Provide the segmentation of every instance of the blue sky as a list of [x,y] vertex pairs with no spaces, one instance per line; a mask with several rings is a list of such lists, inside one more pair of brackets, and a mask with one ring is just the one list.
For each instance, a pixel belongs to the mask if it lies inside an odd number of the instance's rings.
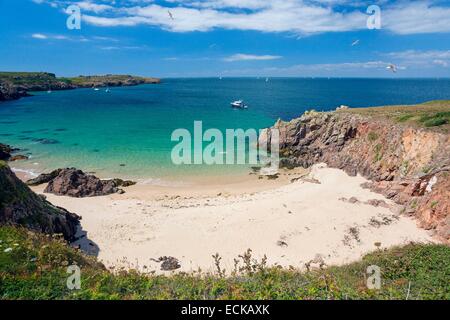
[[[75,1],[58,0],[0,0],[0,70],[13,71],[49,71],[61,76],[88,74],[122,73],[148,76],[171,77],[248,76],[343,77],[450,77],[450,1],[434,0],[407,1],[291,0],[94,0]],[[81,29],[69,30],[66,25],[68,15],[65,11],[70,4],[76,4],[81,10]],[[381,10],[381,29],[367,29],[367,8],[375,3]],[[397,68],[396,74],[386,68],[393,63]]]

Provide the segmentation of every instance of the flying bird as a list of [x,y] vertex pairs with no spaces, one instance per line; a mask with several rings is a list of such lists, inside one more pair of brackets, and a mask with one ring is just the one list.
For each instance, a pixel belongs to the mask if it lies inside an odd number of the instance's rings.
[[393,72],[393,73],[397,73],[397,68],[394,64],[391,64],[385,68],[387,69]]
[[351,45],[352,47],[358,45],[360,41],[359,39],[357,40],[355,40]]
[[173,20],[174,20],[174,18],[170,10],[168,10],[169,17]]

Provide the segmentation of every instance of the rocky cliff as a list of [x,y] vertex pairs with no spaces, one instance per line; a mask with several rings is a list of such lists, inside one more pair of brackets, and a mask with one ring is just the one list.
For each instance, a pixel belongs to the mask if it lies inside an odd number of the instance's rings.
[[21,225],[30,229],[50,234],[62,233],[66,240],[71,241],[75,239],[75,235],[79,224],[80,217],[62,208],[56,207],[40,196],[31,191],[27,185],[20,181],[10,169],[5,162],[0,161],[0,225]]
[[[444,111],[431,109],[417,114],[409,115],[393,113],[389,116],[380,112],[347,111],[343,110],[323,113],[309,112],[300,117],[289,122],[277,121],[274,127],[280,130],[280,165],[286,167],[302,166],[307,167],[323,161],[332,167],[343,169],[350,175],[359,174],[371,180],[366,186],[404,206],[403,212],[415,217],[421,227],[435,231],[437,237],[450,243],[450,138],[447,122],[438,121],[445,127],[429,128],[423,126],[421,120],[449,114],[450,102]],[[266,139],[271,140],[270,131],[266,131],[260,138],[260,143],[265,143]],[[398,119],[414,119],[418,121],[403,122]]]
[[8,82],[0,82],[0,101],[13,100],[18,99],[22,97],[28,96],[26,90],[23,90],[17,86],[14,85]]

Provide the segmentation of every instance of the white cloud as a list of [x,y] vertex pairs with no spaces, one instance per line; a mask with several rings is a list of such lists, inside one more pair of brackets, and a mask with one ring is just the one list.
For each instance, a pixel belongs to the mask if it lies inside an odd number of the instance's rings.
[[170,18],[165,7],[153,4],[142,7],[121,8],[119,16],[107,16],[83,15],[84,21],[99,26],[132,26],[140,24],[145,24],[158,26],[166,30],[177,32],[208,31],[218,28],[234,30],[250,30],[266,32],[292,32],[302,34],[308,34],[331,31],[347,31],[357,29],[362,29],[366,27],[366,15],[360,12],[343,13],[333,12],[330,8],[302,5],[289,1],[285,3],[277,0],[275,5],[264,9],[251,12],[232,12],[225,10],[218,10],[209,8],[177,7],[169,9],[175,19]]
[[385,28],[395,33],[404,35],[409,34],[436,33],[450,32],[450,7],[439,6],[439,1],[424,0],[420,1],[401,2],[387,9],[382,11],[382,23]]
[[448,67],[450,64],[450,62],[442,60],[433,60],[433,64],[444,67]]
[[147,47],[145,46],[102,46],[104,47],[100,47],[100,49],[105,50],[137,50],[144,49]]
[[437,65],[443,67],[448,67],[450,64],[450,50],[441,50],[443,51],[435,50],[426,51],[410,50],[405,50],[407,51],[393,52],[386,54],[387,56],[391,57],[400,61],[404,64],[412,66],[419,65],[423,67],[431,67]]
[[274,60],[283,58],[281,56],[267,55],[261,55],[243,54],[235,54],[231,56],[224,59],[224,60],[228,62],[243,61],[259,61]]
[[32,38],[42,40],[60,40],[69,41],[88,42],[92,41],[103,42],[117,42],[118,40],[114,38],[109,37],[97,36],[88,37],[80,36],[72,36],[56,34],[51,34],[35,33],[31,35]]
[[115,9],[112,6],[103,4],[97,4],[90,1],[82,1],[80,2],[76,2],[75,4],[80,7],[81,10],[88,11],[96,13],[99,13]]
[[32,34],[32,38],[39,39],[47,39],[48,37],[46,35],[38,33],[34,33],[36,34]]
[[[359,76],[363,75],[382,76],[388,76],[392,74],[385,69],[390,63],[383,61],[367,61],[365,62],[348,62],[338,63],[316,64],[298,64],[286,67],[270,67],[258,69],[249,68],[245,69],[227,70],[222,73],[229,75],[242,76],[252,75],[267,76],[291,76],[295,77],[322,76]],[[405,66],[399,66],[398,70],[406,70]]]
[[389,53],[386,55],[396,58],[410,60],[436,59],[450,59],[450,50],[442,51],[434,50],[428,51],[406,50],[407,51],[393,52]]
[[[82,11],[84,21],[90,24],[103,27],[122,26],[150,25],[174,32],[210,31],[217,28],[233,30],[249,30],[265,32],[287,32],[299,35],[309,35],[318,33],[354,31],[366,29],[368,16],[365,11],[369,5],[377,3],[381,8],[382,29],[398,34],[406,34],[450,32],[450,6],[443,5],[444,1],[434,0],[389,1],[385,0],[372,1],[364,0],[357,1],[345,0],[169,0],[157,3],[151,0],[125,0],[103,1],[86,0],[80,1],[60,0],[56,2],[62,8],[70,4],[78,4]],[[169,15],[168,10],[173,14],[173,20]]]

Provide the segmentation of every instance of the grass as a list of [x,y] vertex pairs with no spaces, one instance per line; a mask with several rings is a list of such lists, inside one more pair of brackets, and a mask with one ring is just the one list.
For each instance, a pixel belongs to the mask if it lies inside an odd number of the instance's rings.
[[430,113],[422,115],[419,120],[425,127],[431,127],[444,125],[450,123],[450,111],[448,112],[444,112]]
[[379,137],[377,133],[373,132],[369,132],[368,134],[368,138],[370,142],[372,142],[376,141]]
[[[256,262],[252,259],[250,250],[241,256],[244,266],[239,273],[224,277],[219,255],[214,258],[219,271],[215,274],[177,274],[166,276],[144,275],[134,271],[119,271],[114,274],[108,271],[92,257],[88,257],[68,246],[61,239],[31,232],[21,228],[4,226],[0,228],[0,298],[5,299],[249,299],[407,299],[450,299],[450,248],[443,245],[428,245],[412,244],[387,250],[378,250],[364,257],[361,261],[342,266],[302,272],[293,269],[269,268],[265,267],[263,262]],[[75,263],[81,268],[81,290],[71,290],[66,288],[67,266]],[[369,265],[378,265],[381,270],[382,285],[380,290],[369,290],[366,285],[367,269]]]
[[354,113],[376,117],[386,117],[391,119],[398,123],[410,124],[421,127],[428,127],[426,128],[437,127],[442,128],[446,131],[448,131],[450,124],[450,100],[439,100],[435,101],[432,101],[416,105],[407,105],[387,106],[363,108],[355,108],[338,111],[345,113]]
[[378,144],[374,146],[373,150],[375,153],[374,162],[378,162],[382,160],[383,156],[382,151],[382,144],[378,143]]
[[81,76],[68,78],[66,77],[56,77],[54,73],[38,72],[0,72],[0,83],[4,81],[17,85],[42,85],[46,86],[53,83],[62,82],[79,86],[104,83],[124,82],[131,78],[137,80],[157,80],[152,78],[137,77],[128,75],[112,75],[90,76]]
[[0,81],[7,81],[11,83],[16,85],[33,84],[42,84],[42,83],[46,84],[57,81],[55,75],[51,73],[41,72],[0,72]]

